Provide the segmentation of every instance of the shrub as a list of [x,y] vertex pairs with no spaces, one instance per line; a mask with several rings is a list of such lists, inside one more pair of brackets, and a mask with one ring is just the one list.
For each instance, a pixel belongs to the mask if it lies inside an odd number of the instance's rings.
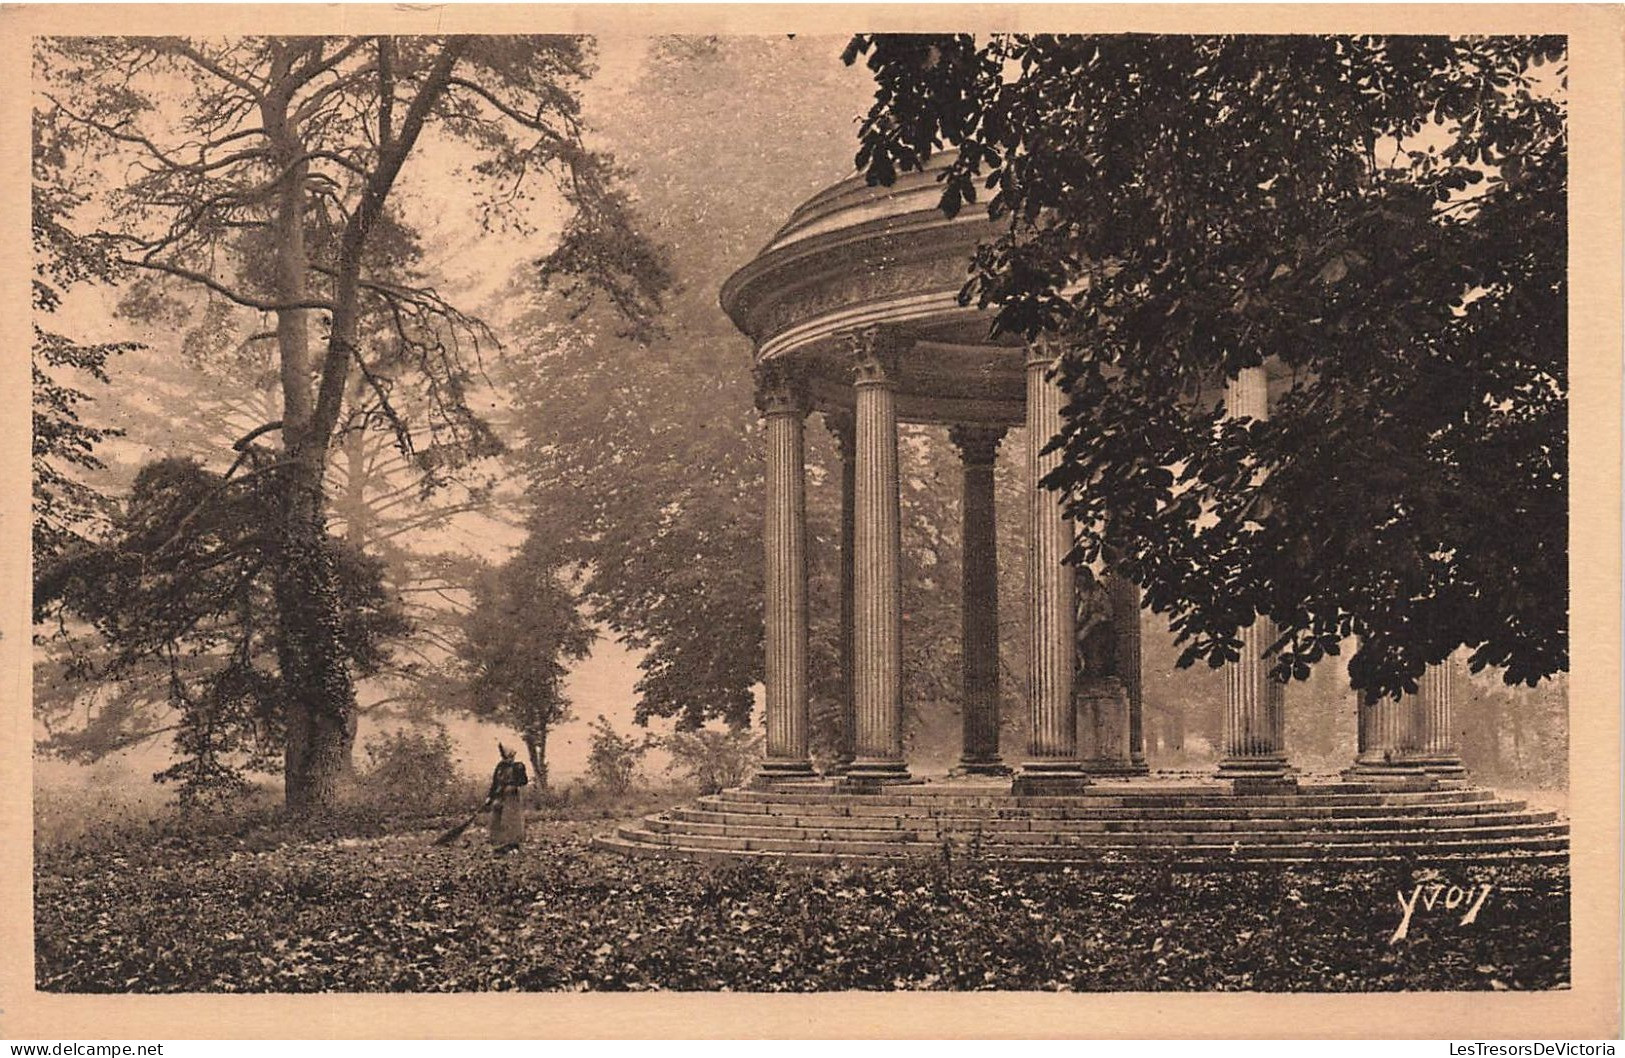
[[587,769],[593,785],[604,792],[614,795],[625,794],[633,784],[643,757],[656,745],[656,740],[648,736],[640,740],[616,732],[605,716],[600,714],[592,725],[592,734]]
[[713,794],[727,788],[741,785],[754,769],[762,754],[763,738],[747,730],[702,729],[678,732],[665,739],[662,744],[673,759],[667,770],[684,774],[705,794]]
[[442,726],[436,724],[428,727],[398,728],[369,739],[365,744],[367,763],[361,775],[362,797],[366,802],[383,806],[412,806],[430,810],[444,806],[463,793],[450,736]]

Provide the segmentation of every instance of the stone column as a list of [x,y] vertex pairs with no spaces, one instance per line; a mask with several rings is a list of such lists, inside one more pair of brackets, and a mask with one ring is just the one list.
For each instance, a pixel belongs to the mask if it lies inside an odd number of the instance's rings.
[[1027,458],[1029,478],[1029,694],[1030,728],[1027,756],[1013,786],[1016,793],[1063,792],[1088,785],[1079,761],[1077,713],[1073,699],[1075,657],[1074,622],[1074,570],[1062,562],[1074,544],[1072,523],[1065,517],[1057,494],[1040,486],[1041,479],[1060,462],[1059,452],[1040,453],[1061,428],[1062,390],[1048,375],[1054,363],[1054,352],[1045,342],[1030,347],[1027,362]]
[[1001,760],[999,750],[1000,723],[999,708],[997,542],[995,514],[994,465],[997,449],[1006,429],[955,425],[948,435],[961,454],[963,470],[962,517],[962,686],[963,732],[962,756],[957,770],[967,774],[1008,774],[1010,770]]
[[1407,693],[1397,700],[1387,696],[1372,704],[1358,703],[1358,751],[1353,766],[1343,773],[1351,781],[1378,782],[1417,782],[1432,779],[1463,779],[1466,773],[1455,750],[1451,736],[1449,664],[1429,665],[1419,681],[1418,693]]
[[841,507],[839,550],[840,573],[839,596],[839,641],[840,693],[836,753],[828,773],[834,775],[845,774],[855,757],[854,656],[854,614],[855,460],[856,448],[854,415],[848,412],[825,412],[824,421],[835,440],[840,461]]
[[1371,704],[1357,699],[1357,753],[1353,766],[1342,773],[1345,779],[1358,782],[1409,782],[1425,779],[1426,774],[1417,753],[1416,696],[1407,694],[1398,699],[1386,696]]
[[[1276,784],[1290,781],[1291,770],[1287,764],[1284,742],[1284,685],[1269,677],[1270,661],[1263,656],[1277,635],[1273,622],[1262,616],[1241,633],[1241,658],[1227,667],[1227,703],[1224,728],[1225,754],[1219,765],[1218,777],[1246,783]],[[1264,367],[1254,367],[1241,369],[1227,386],[1226,403],[1228,417],[1266,420],[1269,414],[1267,379]]]
[[808,641],[803,417],[807,409],[797,381],[783,366],[768,362],[759,373],[758,399],[765,422],[766,446],[765,581],[765,679],[767,752],[759,773],[765,779],[806,778],[814,774],[809,760],[807,682]]
[[901,680],[900,514],[895,378],[900,346],[896,336],[881,328],[868,328],[848,336],[855,365],[854,596],[854,664],[855,758],[847,773],[851,780],[867,783],[909,781],[903,758],[903,726]]
[[1467,773],[1459,755],[1456,730],[1454,724],[1452,686],[1453,669],[1449,658],[1437,664],[1429,666],[1419,684],[1416,707],[1418,733],[1416,743],[1419,756],[1428,774],[1439,779],[1465,780]]

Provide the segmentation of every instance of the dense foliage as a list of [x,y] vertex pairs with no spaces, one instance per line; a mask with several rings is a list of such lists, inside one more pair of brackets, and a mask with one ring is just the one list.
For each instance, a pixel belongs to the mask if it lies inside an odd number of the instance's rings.
[[[88,759],[158,733],[173,733],[176,761],[157,778],[177,782],[183,805],[218,798],[243,789],[243,769],[267,771],[285,744],[286,682],[278,665],[281,627],[274,617],[275,489],[263,473],[229,489],[226,478],[185,459],[166,459],[142,468],[129,494],[116,505],[105,534],[58,557],[36,580],[34,603],[37,617],[85,622],[97,635],[96,649],[67,655],[61,675],[132,691],[109,700],[86,728],[67,734],[46,748]],[[330,540],[342,601],[339,641],[347,666],[360,675],[375,671],[388,656],[389,643],[407,630],[395,599],[383,588],[381,564],[338,540]]]
[[601,792],[614,796],[624,795],[631,790],[638,778],[643,759],[658,744],[658,740],[649,735],[624,734],[616,730],[604,715],[600,713],[591,726],[591,736],[586,770],[588,782]]
[[[1067,403],[1063,465],[1049,478],[1080,525],[1079,559],[1107,555],[1144,586],[1149,606],[1168,614],[1190,660],[1220,664],[1237,656],[1239,630],[1264,613],[1278,623],[1277,675],[1300,677],[1350,635],[1362,638],[1349,677],[1368,697],[1413,689],[1424,668],[1467,646],[1472,668],[1503,667],[1506,681],[1533,683],[1567,667],[1566,143],[1564,43],[1560,37],[1002,36],[857,36],[846,60],[865,56],[878,86],[857,163],[882,184],[948,145],[959,151],[944,173],[942,208],[951,214],[983,197],[1005,234],[977,252],[963,298],[995,309],[996,330],[1057,339]],[[1285,375],[1269,422],[1226,420],[1223,380],[1267,360]]]
[[454,756],[452,741],[443,726],[396,727],[364,741],[365,763],[359,770],[359,796],[363,802],[378,805],[442,806],[466,791]]
[[722,730],[701,728],[693,731],[679,731],[661,741],[660,745],[673,758],[667,770],[685,774],[701,794],[713,794],[725,789],[741,786],[749,777],[764,755],[765,739],[746,730]]
[[63,850],[42,855],[35,895],[37,987],[47,992],[232,992],[558,990],[1179,990],[1338,991],[1548,989],[1568,983],[1568,881],[1565,869],[1533,863],[1459,869],[1463,878],[1496,886],[1473,926],[1460,926],[1460,913],[1415,914],[1404,942],[1388,944],[1400,917],[1395,891],[1410,892],[1421,876],[1408,868],[1262,867],[1189,874],[1150,864],[1024,870],[976,863],[826,868],[626,860],[584,847],[585,830],[554,824],[519,856],[492,858],[474,834],[460,847],[430,848],[432,832],[282,847],[272,835],[160,840],[136,848]]

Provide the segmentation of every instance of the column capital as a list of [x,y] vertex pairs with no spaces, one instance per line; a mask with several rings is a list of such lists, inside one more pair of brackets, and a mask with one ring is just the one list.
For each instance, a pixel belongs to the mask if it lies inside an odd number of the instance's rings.
[[1040,366],[1047,370],[1055,365],[1064,350],[1064,345],[1058,337],[1048,334],[1042,334],[1027,342],[1025,364],[1029,371]]
[[986,465],[995,462],[997,450],[1008,430],[1003,426],[981,426],[960,424],[949,427],[949,438],[959,452],[964,463],[971,465]]
[[846,332],[843,336],[854,366],[854,385],[894,385],[901,355],[910,343],[895,327],[877,324]]
[[807,402],[801,373],[796,366],[773,360],[759,361],[753,372],[756,384],[755,402],[759,412],[764,416],[791,415],[798,417],[804,416],[807,411]]

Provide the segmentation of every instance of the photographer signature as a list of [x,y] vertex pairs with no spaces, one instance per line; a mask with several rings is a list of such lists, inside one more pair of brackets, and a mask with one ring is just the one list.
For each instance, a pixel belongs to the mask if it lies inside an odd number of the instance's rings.
[[1391,946],[1406,938],[1413,916],[1420,906],[1422,910],[1430,912],[1441,904],[1445,910],[1453,911],[1466,906],[1459,925],[1468,926],[1475,921],[1494,887],[1491,883],[1457,885],[1435,880],[1438,876],[1434,875],[1416,883],[1408,898],[1403,891],[1396,892],[1401,914],[1400,922],[1389,940]]

